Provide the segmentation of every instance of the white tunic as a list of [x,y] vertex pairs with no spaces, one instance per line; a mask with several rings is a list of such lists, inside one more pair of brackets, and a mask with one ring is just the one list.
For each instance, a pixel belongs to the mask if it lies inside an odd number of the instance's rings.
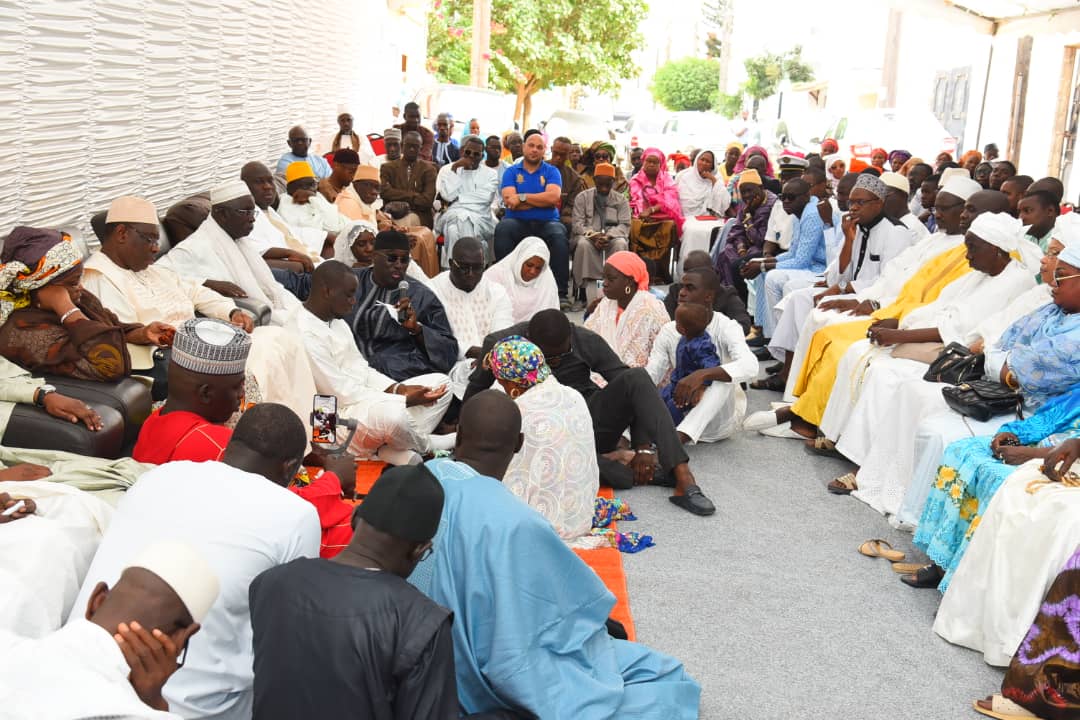
[[459,353],[458,360],[449,373],[454,394],[458,399],[463,398],[475,360],[465,357],[465,353],[472,347],[482,347],[484,338],[491,333],[514,325],[510,298],[504,288],[484,276],[472,292],[465,292],[453,285],[449,272],[443,272],[431,280],[430,286],[444,307],[453,333],[458,342]]
[[[83,282],[85,287],[99,297],[106,308],[114,312],[121,322],[146,324],[158,320],[176,325],[195,317],[197,312],[207,317],[227,321],[236,307],[233,301],[164,267],[154,264],[139,272],[121,268],[99,251],[87,259]],[[252,344],[246,367],[258,384],[264,401],[285,404],[302,418],[307,416],[315,389],[310,368],[303,349],[296,338],[275,327],[257,327],[252,334]]]
[[248,603],[248,587],[255,576],[268,569],[300,557],[318,557],[321,536],[320,523],[313,505],[263,477],[216,462],[193,463],[184,461],[162,465],[143,475],[122,499],[88,572],[68,622],[81,618],[91,592],[97,582],[116,583],[122,571],[148,544],[167,539],[189,543],[205,557],[220,580],[220,594],[189,646],[185,665],[172,676],[163,690],[172,710],[187,717],[250,718],[253,681],[252,634]]
[[[856,226],[850,259],[843,268],[839,267],[839,254],[826,270],[826,284],[830,286],[835,285],[851,285],[856,292],[871,286],[888,264],[912,245],[912,236],[904,227],[895,225],[883,216],[873,227],[864,241],[862,227]],[[859,252],[863,252],[863,262],[859,263]]]
[[337,207],[329,202],[317,192],[307,203],[301,204],[294,202],[292,197],[287,194],[280,196],[278,212],[291,227],[302,228],[304,232],[301,238],[312,252],[321,253],[327,233],[340,233],[349,222],[348,218],[338,211]]
[[[321,228],[307,228],[290,225],[272,206],[265,209],[257,209],[254,226],[248,238],[252,243],[260,256],[272,248],[292,249],[298,251],[305,248],[318,247],[319,253],[311,253],[314,262],[318,260],[326,234]],[[287,230],[293,239],[292,243],[286,238],[283,228]]]
[[280,325],[284,323],[290,310],[300,304],[299,300],[276,281],[256,246],[249,238],[233,240],[210,215],[194,233],[155,262],[201,285],[208,279],[235,283],[251,298],[271,307],[273,324]]
[[[706,331],[714,344],[722,367],[731,378],[730,382],[713,381],[704,392],[699,403],[687,413],[677,430],[688,436],[692,442],[713,442],[730,436],[739,428],[746,409],[746,397],[739,384],[754,379],[758,370],[758,360],[746,344],[744,331],[737,322],[715,311]],[[646,370],[655,384],[662,387],[676,367],[678,342],[681,338],[674,321],[669,321],[660,331],[653,344]]]
[[1032,480],[1044,479],[1039,469],[1042,460],[1032,460],[1019,467],[1000,487],[987,507],[941,602],[933,627],[934,631],[949,642],[981,652],[986,663],[1006,667],[1031,626],[1047,592],[1062,568],[1080,546],[1080,491],[1055,483],[1043,486],[1031,494],[1025,489]]
[[83,618],[80,611],[79,617],[63,628],[41,639],[18,638],[0,631],[0,693],[4,698],[3,717],[9,720],[71,720],[75,718],[112,718],[130,720],[180,720],[180,715],[152,709],[141,701],[128,679],[130,668],[114,638],[106,629]]
[[[324,322],[301,305],[285,328],[300,339],[306,351],[319,393],[338,397],[338,415],[356,420],[359,425],[351,446],[354,451],[365,454],[384,445],[399,450],[414,450],[422,454],[430,450],[430,435],[444,414],[452,396],[449,392],[432,405],[407,408],[404,395],[386,393],[396,382],[372,367],[357,347],[350,327],[341,319]],[[409,379],[406,383],[436,387],[448,382],[448,377],[440,374],[429,374]]]
[[[884,514],[897,514],[903,499],[915,465],[914,431],[921,418],[947,410],[940,393],[941,385],[924,381],[925,363],[883,355],[884,350],[875,349],[874,354],[866,359],[871,363],[860,384],[855,380],[863,371],[860,364],[847,373],[839,372],[825,412],[835,418],[828,423],[822,422],[822,430],[835,438],[835,427],[840,427],[837,449],[861,467],[856,477],[860,489],[853,495]],[[969,346],[977,338],[976,327],[985,316],[1003,309],[1035,284],[1030,271],[1014,261],[995,277],[974,270],[947,286],[935,302],[909,312],[900,323],[900,329],[937,328],[944,344],[959,342]],[[859,341],[848,350],[842,362],[865,352],[866,341]],[[850,410],[845,419],[843,410]]]
[[454,243],[461,237],[472,237],[489,242],[493,237],[495,222],[491,209],[498,197],[498,173],[482,164],[476,170],[452,169],[452,162],[442,167],[437,175],[436,188],[438,195],[451,204],[439,214],[435,222],[434,232],[445,237],[444,256],[448,257]]

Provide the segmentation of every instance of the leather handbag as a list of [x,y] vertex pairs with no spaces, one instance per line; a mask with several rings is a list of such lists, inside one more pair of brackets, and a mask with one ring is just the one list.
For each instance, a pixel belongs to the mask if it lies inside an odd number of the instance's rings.
[[985,356],[981,353],[973,353],[963,344],[954,342],[945,347],[937,358],[932,361],[923,379],[929,382],[940,382],[954,385],[980,379],[984,371]]
[[1000,383],[978,379],[974,379],[960,384],[942,388],[942,394],[949,407],[962,415],[984,422],[995,416],[1016,413],[1018,418],[1023,419],[1022,404],[1022,395]]

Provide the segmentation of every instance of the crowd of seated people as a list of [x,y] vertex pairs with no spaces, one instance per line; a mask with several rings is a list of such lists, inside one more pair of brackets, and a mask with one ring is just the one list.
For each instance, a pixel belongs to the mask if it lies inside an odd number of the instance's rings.
[[[826,485],[831,493],[854,496],[908,529],[930,563],[896,563],[903,583],[945,593],[934,630],[1011,668],[1002,693],[979,706],[994,713],[1014,702],[1049,715],[1032,692],[1057,662],[1046,649],[1056,603],[1080,594],[1070,510],[1080,430],[1075,315],[1080,303],[1080,221],[1062,211],[1062,185],[1054,178],[1031,181],[1002,159],[980,175],[982,155],[939,156],[934,167],[902,150],[848,159],[833,140],[807,156],[735,142],[673,162],[655,147],[633,154],[625,173],[609,143],[526,132],[484,138],[470,129],[458,139],[445,113],[428,130],[411,103],[401,126],[385,130],[380,156],[342,114],[332,152],[318,157],[303,127],[293,127],[275,171],[254,159],[196,201],[188,237],[163,237],[158,208],[142,197],[118,197],[94,224],[101,245],[86,258],[70,236],[50,228],[18,227],[5,239],[0,263],[0,431],[45,442],[0,451],[0,549],[33,543],[35,559],[59,568],[42,579],[29,564],[0,564],[12,588],[0,628],[22,637],[0,685],[45,683],[31,659],[59,657],[74,642],[88,647],[63,665],[82,692],[101,700],[79,711],[153,717],[273,718],[339,712],[428,717],[696,717],[700,689],[676,660],[609,635],[613,597],[571,548],[590,548],[598,487],[663,486],[677,508],[703,518],[717,512],[692,470],[689,448],[747,431],[803,441],[811,452],[846,458],[852,468]],[[90,437],[130,424],[131,441],[92,458],[48,446],[49,422]],[[53,382],[97,384],[106,395],[130,380],[155,403],[138,419]],[[327,445],[313,441],[309,418],[314,396],[334,396],[338,426]],[[358,460],[391,466],[363,498],[355,495]],[[783,394],[774,408],[745,417],[748,387]],[[1024,587],[1002,581],[997,562],[1024,568]],[[876,540],[860,552],[896,557]],[[102,661],[131,673],[92,674]],[[372,600],[360,606],[342,600],[355,592]]]

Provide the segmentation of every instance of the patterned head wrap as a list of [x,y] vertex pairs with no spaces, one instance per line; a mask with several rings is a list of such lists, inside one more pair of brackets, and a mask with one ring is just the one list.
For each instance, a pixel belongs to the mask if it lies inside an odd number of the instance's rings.
[[889,166],[896,173],[912,156],[911,152],[901,149],[897,149],[887,154]]
[[3,263],[0,267],[0,326],[4,323],[14,310],[28,307],[30,303],[30,292],[46,285],[78,266],[82,261],[81,253],[69,235],[55,230],[19,226],[14,229],[5,242],[0,259]]
[[492,372],[497,379],[507,381],[530,388],[546,380],[552,374],[540,348],[523,337],[515,335],[508,337],[497,343],[484,359],[484,367]]

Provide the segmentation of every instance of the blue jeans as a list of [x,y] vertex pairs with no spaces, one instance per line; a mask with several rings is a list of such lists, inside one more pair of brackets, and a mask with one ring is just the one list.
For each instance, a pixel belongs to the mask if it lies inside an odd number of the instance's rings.
[[563,298],[568,296],[569,274],[569,247],[566,226],[560,221],[531,221],[512,218],[503,218],[496,226],[494,233],[494,252],[496,260],[500,260],[510,254],[523,238],[533,236],[541,238],[549,248],[551,269],[554,275],[559,296]]

